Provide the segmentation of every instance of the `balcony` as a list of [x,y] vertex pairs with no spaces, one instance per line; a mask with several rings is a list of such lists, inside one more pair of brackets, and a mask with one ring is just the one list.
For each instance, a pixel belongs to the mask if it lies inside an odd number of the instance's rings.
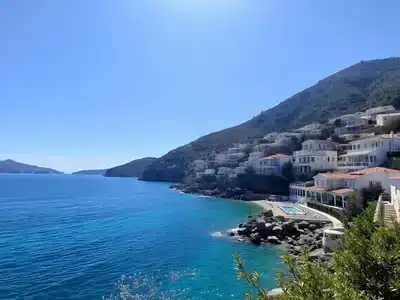
[[338,167],[367,167],[372,166],[372,163],[366,162],[338,162]]

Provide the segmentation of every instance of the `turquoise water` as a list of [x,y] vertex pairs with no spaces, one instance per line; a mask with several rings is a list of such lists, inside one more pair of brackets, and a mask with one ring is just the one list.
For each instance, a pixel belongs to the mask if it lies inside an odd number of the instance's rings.
[[302,210],[294,206],[280,206],[280,207],[285,213],[290,214],[302,214],[300,215],[306,214]]
[[[97,176],[48,175],[0,175],[0,299],[99,299],[103,296],[118,292],[116,284],[121,275],[151,276],[163,285],[173,284],[174,289],[188,288],[187,293],[179,299],[243,299],[243,294],[247,289],[242,281],[237,280],[231,253],[238,252],[248,261],[248,267],[263,273],[263,282],[268,287],[275,287],[274,272],[280,265],[280,249],[273,247],[258,247],[251,245],[234,243],[227,238],[215,237],[211,233],[228,230],[259,209],[251,204],[234,201],[180,194],[168,189],[168,184],[142,182],[126,178],[105,178]],[[184,276],[173,283],[166,276],[172,272],[182,274],[194,272],[195,276]]]

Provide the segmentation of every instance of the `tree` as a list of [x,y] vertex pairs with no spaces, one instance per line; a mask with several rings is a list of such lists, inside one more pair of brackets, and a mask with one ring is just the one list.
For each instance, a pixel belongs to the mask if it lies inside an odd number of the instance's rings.
[[348,199],[347,206],[346,216],[348,220],[351,220],[361,214],[363,210],[363,205],[361,199],[360,200],[357,196],[357,192],[354,191],[348,195]]
[[285,162],[282,168],[282,176],[291,182],[294,181],[295,177],[294,174],[293,165],[291,161]]
[[[380,224],[375,224],[373,220],[375,205],[371,203],[361,216],[357,217],[351,227],[346,229],[342,242],[342,248],[335,251],[331,267],[325,264],[309,261],[307,254],[303,254],[298,261],[293,257],[289,256],[284,259],[285,268],[278,274],[278,281],[283,292],[277,299],[300,299],[309,300],[320,299],[324,300],[337,299],[343,300],[392,299],[400,299],[400,225],[395,221],[392,227],[385,227]],[[254,272],[250,273],[245,270],[245,264],[237,254],[234,258],[238,273],[238,277],[244,280],[256,290],[256,298],[250,293],[246,294],[246,299],[273,299],[267,295],[267,290],[261,287],[259,283],[260,275]]]
[[361,189],[360,194],[361,195],[362,203],[363,208],[366,208],[368,205],[370,203],[378,200],[379,196],[384,192],[384,190],[379,182],[374,183],[370,181],[368,188],[365,188]]
[[342,125],[342,120],[340,118],[336,118],[338,119],[335,119],[334,123],[333,123],[335,127],[341,127]]

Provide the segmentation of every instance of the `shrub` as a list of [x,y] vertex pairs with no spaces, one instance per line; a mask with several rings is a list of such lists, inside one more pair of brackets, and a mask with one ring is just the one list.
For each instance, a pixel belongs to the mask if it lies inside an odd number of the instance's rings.
[[[277,299],[300,299],[309,300],[320,299],[324,300],[333,299],[349,300],[368,299],[400,299],[400,225],[395,221],[392,227],[384,227],[380,224],[375,224],[373,220],[375,205],[371,203],[361,216],[357,217],[351,227],[346,229],[342,242],[342,248],[335,251],[331,268],[328,265],[309,261],[307,254],[303,254],[298,261],[289,256],[284,259],[285,268],[278,274],[278,281],[283,292]],[[268,297],[266,289],[262,288],[259,283],[260,274],[256,273],[250,273],[245,270],[245,264],[237,254],[234,258],[238,273],[238,277],[244,280],[256,290],[257,299],[273,299]],[[252,294],[248,293],[245,299],[256,299]]]

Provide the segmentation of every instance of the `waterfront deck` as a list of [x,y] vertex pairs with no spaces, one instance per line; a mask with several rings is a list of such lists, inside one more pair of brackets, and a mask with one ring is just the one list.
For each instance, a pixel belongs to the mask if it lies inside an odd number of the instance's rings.
[[[330,222],[334,225],[341,224],[340,221],[324,213],[318,211],[314,209],[311,209],[303,205],[287,202],[277,202],[265,200],[258,201],[253,201],[258,205],[262,207],[266,210],[272,209],[274,216],[282,216],[288,219],[298,220],[302,220],[316,222]],[[302,210],[305,214],[290,214],[284,213],[286,212],[279,207],[281,206],[292,206]]]

